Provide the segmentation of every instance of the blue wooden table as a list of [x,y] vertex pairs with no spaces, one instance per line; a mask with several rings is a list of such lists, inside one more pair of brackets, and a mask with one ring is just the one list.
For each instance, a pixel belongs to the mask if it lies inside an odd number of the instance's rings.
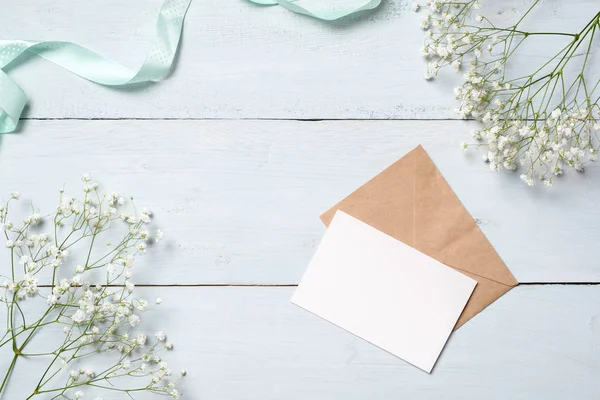
[[[461,152],[459,144],[467,139],[474,124],[457,120],[452,88],[461,81],[449,73],[433,84],[422,79],[425,66],[420,56],[423,34],[407,0],[389,0],[374,14],[337,23],[320,22],[276,8],[263,9],[242,1],[196,0],[191,5],[176,69],[166,81],[141,88],[116,90],[88,83],[40,59],[31,59],[6,71],[28,92],[31,102],[19,133],[0,137],[0,187],[5,195],[16,189],[48,211],[55,206],[55,191],[64,184],[76,189],[81,173],[88,172],[106,188],[135,195],[137,203],[152,208],[169,244],[150,258],[136,280],[148,297],[162,296],[165,304],[144,322],[149,331],[167,330],[176,346],[169,363],[190,373],[183,387],[187,399],[226,400],[274,400],[445,399],[468,400],[600,399],[600,206],[600,169],[593,164],[583,174],[569,173],[550,189],[524,186],[514,174],[492,172],[476,152]],[[521,284],[453,334],[431,376],[289,303],[289,299],[325,230],[318,215],[418,144],[422,144]],[[160,0],[9,1],[0,31],[3,38],[74,40],[135,68],[149,47]],[[576,27],[598,8],[595,0],[548,0],[534,23]],[[32,370],[17,371],[4,399],[22,399]],[[511,19],[525,7],[519,0],[496,3],[497,12]]]

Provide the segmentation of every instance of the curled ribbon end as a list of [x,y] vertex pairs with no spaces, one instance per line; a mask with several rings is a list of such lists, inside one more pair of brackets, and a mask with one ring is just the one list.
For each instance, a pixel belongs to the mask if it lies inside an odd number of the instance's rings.
[[0,116],[0,134],[9,133],[11,133],[15,131],[17,126],[16,122],[9,117],[3,110],[0,110],[1,111]]

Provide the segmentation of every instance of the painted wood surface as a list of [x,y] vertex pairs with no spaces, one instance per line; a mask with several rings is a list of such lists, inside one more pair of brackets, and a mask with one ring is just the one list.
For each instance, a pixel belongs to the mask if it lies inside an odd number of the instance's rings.
[[79,194],[81,173],[89,172],[109,191],[113,190],[134,195],[137,203],[154,209],[159,226],[167,233],[167,248],[147,260],[152,271],[139,277],[142,283],[167,284],[297,284],[325,229],[317,216],[417,145],[422,144],[513,273],[520,282],[600,282],[597,245],[600,240],[598,200],[600,172],[594,164],[582,174],[573,173],[550,188],[524,186],[514,174],[492,172],[476,152],[462,152],[460,142],[468,135],[469,123],[455,121],[342,121],[318,122],[277,121],[29,121],[23,133],[4,136],[0,145],[0,186],[6,196],[13,190],[20,190],[26,199],[34,199],[43,212],[53,209],[57,203],[57,190],[64,186]]
[[[68,189],[78,190],[80,173],[89,172],[107,189],[135,195],[137,203],[155,210],[157,223],[167,234],[166,246],[143,260],[147,272],[136,274],[137,282],[156,285],[209,285],[200,287],[151,287],[139,289],[149,298],[161,295],[166,303],[145,322],[149,331],[167,329],[177,348],[171,355],[173,368],[185,367],[191,374],[184,387],[189,399],[423,399],[595,399],[600,397],[600,285],[530,285],[517,287],[455,333],[431,376],[288,303],[294,287],[216,287],[212,285],[296,285],[324,231],[317,215],[418,144],[423,144],[457,194],[520,282],[600,282],[597,245],[599,239],[598,166],[557,181],[553,189],[524,187],[514,175],[492,173],[476,153],[461,153],[458,146],[475,126],[461,121],[293,121],[297,119],[456,119],[452,89],[460,80],[446,73],[434,84],[423,80],[424,62],[420,56],[419,16],[411,13],[409,0],[385,1],[380,11],[338,23],[322,23],[275,8],[256,7],[243,0],[193,0],[185,27],[185,33],[177,66],[167,81],[118,91],[91,84],[41,59],[29,58],[7,70],[29,95],[30,105],[19,133],[0,137],[0,196],[17,189],[45,210],[55,207],[56,191],[66,183]],[[73,40],[133,68],[140,64],[150,44],[160,0],[9,1],[0,28],[2,39]],[[529,28],[574,31],[597,9],[597,0],[545,0]],[[499,22],[513,21],[527,5],[521,0],[488,3]],[[22,399],[38,365],[26,363],[27,371],[16,374],[6,399]],[[552,45],[545,42],[516,59],[516,70],[546,56]],[[0,372],[7,360],[0,351]]]
[[[392,398],[462,400],[597,399],[600,390],[600,286],[518,286],[453,334],[431,376],[288,302],[294,288],[207,287],[203,288],[152,288],[148,296],[162,295],[164,303],[143,320],[149,333],[165,329],[176,348],[165,357],[174,370],[184,368],[190,373],[183,388],[189,400],[209,399],[214,400],[247,399],[275,400],[288,399],[388,399]],[[17,393],[2,400],[21,399],[22,390],[37,375],[33,372],[44,364],[24,361],[21,365],[29,368],[27,373],[17,371],[10,393]],[[108,394],[104,400],[123,399]],[[0,371],[6,358],[2,357],[0,363]]]
[[[29,118],[283,118],[288,119],[403,118],[456,118],[453,89],[459,82],[459,77],[450,72],[441,76],[436,84],[424,80],[425,63],[420,54],[424,39],[418,24],[421,16],[410,11],[412,0],[386,0],[377,12],[337,23],[325,23],[294,14],[278,7],[262,8],[243,0],[200,0],[192,3],[186,23],[181,51],[176,68],[168,80],[159,84],[123,90],[104,88],[85,81],[43,60],[30,59],[7,70],[30,96]],[[0,31],[2,39],[73,40],[134,68],[141,64],[152,40],[155,20],[162,0],[90,0],[75,3],[67,0],[47,0],[25,1],[10,0]],[[577,31],[589,21],[590,14],[597,11],[597,0],[548,0],[536,10],[527,27],[533,30]],[[525,11],[529,2],[512,0],[483,3],[494,20],[501,26],[513,22]],[[529,69],[533,60],[540,60],[549,55],[555,45],[545,38],[540,42],[532,41],[532,45],[516,61],[514,68],[519,71]]]

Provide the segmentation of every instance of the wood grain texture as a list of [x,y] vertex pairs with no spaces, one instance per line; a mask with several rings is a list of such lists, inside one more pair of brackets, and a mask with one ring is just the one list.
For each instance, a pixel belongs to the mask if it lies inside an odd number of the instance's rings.
[[[378,11],[337,23],[325,23],[292,13],[278,7],[262,8],[243,0],[205,0],[193,2],[188,15],[178,65],[166,82],[127,89],[110,89],[87,82],[41,59],[29,59],[7,70],[31,98],[28,118],[228,118],[337,119],[354,118],[373,119],[456,118],[452,88],[459,83],[459,77],[450,72],[441,75],[436,84],[423,80],[425,65],[420,53],[424,38],[419,28],[419,16],[410,10],[411,0],[386,0]],[[90,0],[76,4],[68,0],[40,0],[33,2],[9,0],[0,32],[4,39],[73,40],[135,69],[140,65],[152,39],[155,19],[162,0]],[[597,10],[597,0],[549,0],[536,9],[527,28],[534,30],[578,31]],[[532,39],[529,47],[514,60],[513,69],[520,72],[531,69],[532,60],[540,63],[550,55],[555,43],[546,38]],[[487,13],[501,26],[514,22],[528,7],[522,0],[486,2]]]
[[597,244],[600,240],[598,199],[600,188],[596,185],[600,172],[594,163],[582,174],[573,173],[550,188],[525,186],[513,173],[493,173],[475,152],[463,153],[458,147],[473,125],[457,121],[343,121],[333,122],[263,121],[30,121],[24,133],[3,136],[0,146],[0,186],[6,196],[13,190],[21,191],[25,199],[34,199],[42,211],[53,210],[57,203],[57,190],[67,184],[68,191],[79,192],[81,172],[89,172],[107,189],[135,195],[137,204],[150,207],[156,214],[157,223],[167,234],[167,246],[144,260],[152,270],[138,276],[138,283],[169,284],[293,284],[298,282],[325,230],[319,219],[320,214],[418,144],[422,144],[519,282],[598,282]]
[[[137,203],[155,210],[157,224],[166,232],[167,242],[137,266],[136,282],[149,284],[266,285],[297,284],[323,233],[319,214],[420,143],[425,148],[518,280],[522,282],[600,282],[598,265],[600,172],[596,166],[556,181],[556,188],[524,187],[514,175],[492,173],[476,154],[457,150],[474,125],[457,121],[184,121],[38,121],[34,119],[455,119],[452,89],[459,81],[455,75],[445,74],[434,84],[422,80],[425,65],[419,54],[424,39],[418,27],[420,17],[409,11],[411,0],[387,0],[377,12],[330,25],[276,8],[258,8],[243,0],[192,1],[177,66],[166,82],[123,89],[111,89],[91,84],[43,60],[31,58],[15,64],[7,71],[26,91],[31,101],[19,134],[0,136],[0,196],[18,190],[47,212],[55,207],[57,190],[78,191],[80,173],[89,172],[107,189],[135,195]],[[172,368],[184,367],[191,373],[184,386],[187,399],[295,400],[302,399],[528,400],[597,399],[600,395],[600,285],[540,286],[518,286],[453,334],[431,376],[288,303],[294,288],[258,287],[158,287],[138,289],[146,298],[163,297],[164,305],[144,322],[149,332],[166,329],[177,347],[170,358]],[[8,1],[0,30],[3,39],[73,40],[135,69],[148,51],[161,0]],[[574,31],[597,9],[597,0],[545,0],[529,28]],[[23,399],[42,363],[22,362],[3,400]],[[486,3],[500,24],[517,19],[527,5],[521,0]],[[518,70],[549,55],[552,43],[545,41],[519,55],[513,67]],[[43,341],[61,337],[58,331],[38,337]],[[0,352],[0,372],[6,369],[6,353]]]
[[[174,370],[185,367],[189,374],[184,386],[187,400],[259,399],[263,400],[298,399],[386,399],[390,398],[464,400],[596,399],[600,394],[600,286],[522,286],[513,290],[453,334],[431,375],[424,372],[291,304],[292,288],[164,288],[145,293],[151,298],[159,293],[164,299],[163,305],[144,319],[142,323],[149,332],[165,329],[176,346],[173,352],[165,356]],[[35,378],[36,362],[19,364],[30,368],[28,373],[16,373],[8,395],[1,400],[20,399],[30,380]],[[107,395],[104,400],[115,400],[123,397]],[[3,368],[6,357],[0,357],[0,372]]]

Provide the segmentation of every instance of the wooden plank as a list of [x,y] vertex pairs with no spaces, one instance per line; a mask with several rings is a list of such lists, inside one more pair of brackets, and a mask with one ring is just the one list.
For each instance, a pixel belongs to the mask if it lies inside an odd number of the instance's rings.
[[[600,286],[522,286],[514,289],[453,334],[431,375],[424,372],[289,303],[293,288],[152,288],[142,294],[150,298],[159,295],[165,300],[161,308],[144,317],[142,323],[149,333],[165,329],[176,347],[165,358],[173,369],[185,368],[190,373],[183,388],[189,399],[323,399],[406,398],[413,399],[478,400],[484,398],[492,400],[519,399],[596,399],[600,393]],[[6,399],[22,399],[35,376],[31,368],[28,374],[16,371]],[[4,369],[6,358],[0,356],[0,370]],[[108,394],[103,399],[112,400],[123,398]]]
[[[321,119],[456,118],[453,89],[459,82],[459,76],[449,72],[440,77],[437,85],[424,80],[425,63],[419,54],[424,40],[418,24],[421,16],[411,12],[409,0],[388,0],[377,12],[339,23],[325,23],[294,14],[277,7],[263,9],[243,0],[227,1],[194,1],[190,9],[177,68],[167,81],[160,84],[122,90],[100,87],[85,81],[43,60],[31,59],[7,70],[29,95],[31,100],[27,116],[32,118],[250,118]],[[10,12],[0,28],[4,39],[73,40],[134,68],[142,62],[152,37],[156,15],[162,0],[91,0],[77,4],[67,0],[41,0],[34,2],[8,0],[7,8]],[[597,9],[597,0],[579,0],[567,2],[553,1],[536,9],[529,27],[533,30],[577,31]],[[513,21],[527,9],[521,0],[510,0],[490,5],[484,4],[497,23],[505,25]],[[514,63],[514,69],[521,72],[530,69],[532,60],[542,60],[553,47],[548,38],[532,39],[533,46]]]
[[267,121],[30,121],[22,134],[3,136],[0,148],[0,187],[4,196],[17,189],[47,212],[57,205],[57,190],[65,184],[71,192],[79,193],[81,172],[89,172],[107,189],[135,195],[138,206],[146,205],[155,211],[158,225],[165,231],[168,239],[166,247],[143,261],[153,268],[138,276],[139,283],[179,284],[222,283],[255,284],[293,284],[298,282],[325,229],[317,216],[421,142],[518,280],[524,282],[600,281],[600,270],[597,264],[597,244],[600,240],[600,210],[597,206],[600,189],[596,184],[600,171],[594,164],[582,174],[573,173],[557,181],[553,188],[527,187],[512,173],[493,173],[475,152],[462,153],[459,143],[467,137],[471,124],[455,121],[349,121],[327,122]]

